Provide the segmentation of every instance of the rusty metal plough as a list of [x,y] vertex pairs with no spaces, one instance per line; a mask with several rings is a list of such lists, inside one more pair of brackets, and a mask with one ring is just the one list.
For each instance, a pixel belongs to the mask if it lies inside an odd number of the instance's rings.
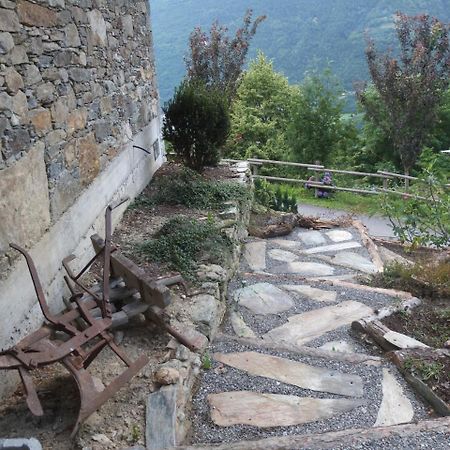
[[[26,259],[38,301],[46,322],[43,326],[7,350],[0,353],[0,370],[18,370],[25,391],[27,405],[34,415],[41,416],[44,412],[32,380],[31,371],[59,362],[66,368],[76,381],[80,396],[80,406],[77,419],[72,432],[72,436],[76,433],[81,423],[111,397],[148,363],[148,358],[143,355],[133,362],[114,341],[110,331],[113,321],[113,314],[109,294],[110,287],[111,247],[111,211],[123,202],[108,207],[105,215],[106,229],[104,246],[78,275],[71,278],[88,296],[71,287],[72,293],[68,310],[55,316],[50,312],[36,268],[30,255],[23,248],[11,243],[12,248],[20,252]],[[89,366],[107,345],[127,367],[123,372],[101,391],[96,388],[94,379],[87,370]],[[103,284],[101,294],[92,291],[81,283],[78,279],[96,259],[103,257]]]

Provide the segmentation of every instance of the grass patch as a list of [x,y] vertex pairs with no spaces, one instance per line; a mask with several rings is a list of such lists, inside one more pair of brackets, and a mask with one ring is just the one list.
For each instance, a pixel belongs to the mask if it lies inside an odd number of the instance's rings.
[[[258,185],[255,184],[256,189],[255,194],[255,199],[260,203],[267,207],[271,207],[277,192],[281,191],[282,195],[291,198],[295,198],[298,203],[347,211],[351,213],[371,215],[378,214],[382,211],[383,201],[384,196],[378,195],[363,195],[354,193],[338,191],[333,193],[330,198],[315,198],[314,188],[309,190],[302,186],[298,185],[291,185],[287,183],[272,183],[262,180],[258,180]],[[396,199],[391,199],[394,203],[402,200]]]
[[147,260],[166,264],[168,268],[179,272],[185,277],[191,280],[195,278],[194,274],[197,263],[203,260],[214,263],[223,263],[231,255],[232,241],[220,232],[213,220],[200,221],[180,216],[170,220],[156,233],[155,238],[141,244],[137,247],[137,252]]
[[171,177],[168,176],[155,180],[155,187],[156,191],[153,200],[156,204],[177,205],[181,205],[192,208],[217,210],[223,207],[225,202],[233,200],[234,201],[242,202],[250,197],[250,190],[244,185],[232,182],[215,181],[207,180],[197,173],[184,167],[180,172]]

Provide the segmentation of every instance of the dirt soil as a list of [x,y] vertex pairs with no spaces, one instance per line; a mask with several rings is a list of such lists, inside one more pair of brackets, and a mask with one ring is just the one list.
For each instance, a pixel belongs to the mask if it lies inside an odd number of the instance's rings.
[[[128,356],[134,359],[145,353],[150,359],[149,364],[112,398],[108,401],[84,423],[76,438],[71,440],[70,435],[78,410],[79,399],[75,382],[61,365],[53,365],[41,370],[36,370],[33,374],[35,385],[44,410],[44,417],[35,417],[28,411],[21,386],[8,401],[2,403],[0,409],[0,437],[35,437],[40,441],[44,449],[65,450],[80,449],[87,446],[93,450],[123,448],[135,444],[144,445],[145,407],[147,395],[156,390],[152,380],[152,374],[155,367],[166,359],[166,347],[170,337],[150,323],[137,322],[126,328],[122,346]],[[105,385],[124,370],[125,366],[109,349],[105,349],[89,368],[89,372]]]

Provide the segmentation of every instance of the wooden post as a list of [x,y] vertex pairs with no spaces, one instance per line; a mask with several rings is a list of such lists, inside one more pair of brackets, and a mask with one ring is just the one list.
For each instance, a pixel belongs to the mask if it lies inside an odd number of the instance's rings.
[[252,170],[252,174],[253,176],[257,176],[258,174],[258,166],[254,164],[251,165]]
[[[315,182],[320,182],[320,176],[318,171],[315,171]],[[318,189],[316,186],[315,191],[315,198],[318,198]],[[314,164],[316,165],[320,165],[320,161],[316,160]]]
[[388,188],[388,178],[383,178],[383,189],[387,190]]

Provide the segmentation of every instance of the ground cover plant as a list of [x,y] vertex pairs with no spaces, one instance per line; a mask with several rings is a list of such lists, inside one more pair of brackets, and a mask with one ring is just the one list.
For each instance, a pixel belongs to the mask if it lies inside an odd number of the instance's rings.
[[239,202],[248,198],[250,194],[249,189],[243,185],[232,182],[219,181],[206,179],[194,171],[187,168],[183,168],[173,177],[161,177],[155,181],[155,193],[151,201],[156,204],[179,205],[183,205],[192,208],[216,210],[222,208],[227,201],[235,201]]
[[137,251],[148,260],[166,264],[168,269],[178,271],[190,280],[194,280],[194,272],[197,262],[204,260],[220,264],[230,255],[232,242],[225,235],[221,234],[220,229],[212,218],[202,221],[195,219],[178,216],[166,222],[153,238],[139,245]]

